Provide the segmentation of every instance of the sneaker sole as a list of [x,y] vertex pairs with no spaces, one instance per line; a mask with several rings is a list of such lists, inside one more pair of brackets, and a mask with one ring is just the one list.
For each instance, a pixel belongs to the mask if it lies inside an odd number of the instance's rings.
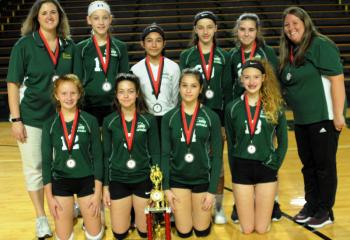
[[225,220],[218,220],[213,222],[216,223],[214,224],[221,225],[226,224],[228,222]]
[[238,224],[239,222],[239,220],[233,220],[231,221],[235,224]]
[[315,225],[307,224],[307,226],[314,228],[321,228],[329,224],[333,224],[334,223],[330,220],[328,220],[326,221],[321,224]]
[[37,240],[45,240],[46,238],[50,238],[54,235],[50,234],[52,235],[49,234],[47,234],[45,235],[40,237],[36,237],[39,239]]
[[272,220],[272,221],[277,222],[281,220],[282,218],[282,216],[278,218],[277,217],[273,217]]
[[295,222],[300,223],[304,223],[308,222],[311,218],[312,217],[307,217],[309,218],[306,218],[302,220],[298,220],[294,219]]

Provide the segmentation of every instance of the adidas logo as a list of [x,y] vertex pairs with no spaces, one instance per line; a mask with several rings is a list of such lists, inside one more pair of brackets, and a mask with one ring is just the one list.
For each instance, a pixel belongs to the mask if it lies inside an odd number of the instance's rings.
[[320,133],[326,133],[327,132],[325,128],[321,128],[319,132]]

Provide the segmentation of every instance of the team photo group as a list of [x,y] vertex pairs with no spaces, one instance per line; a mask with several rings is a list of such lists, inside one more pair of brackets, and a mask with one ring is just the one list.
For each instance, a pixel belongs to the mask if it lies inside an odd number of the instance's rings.
[[[151,166],[159,166],[163,175],[162,188],[171,211],[177,237],[182,238],[210,236],[212,224],[226,224],[229,220],[240,225],[241,234],[268,233],[272,222],[280,220],[282,216],[278,199],[278,175],[288,149],[288,128],[285,111],[290,108],[294,117],[294,131],[298,155],[302,164],[305,204],[292,219],[296,222],[316,229],[334,222],[333,209],[337,187],[336,157],[339,135],[345,124],[344,110],[346,106],[343,67],[336,44],[318,31],[308,13],[300,7],[290,6],[283,11],[278,51],[265,43],[261,28],[261,22],[257,14],[242,11],[232,30],[232,47],[228,52],[220,47],[216,37],[220,20],[212,11],[200,11],[193,16],[193,32],[188,47],[181,52],[178,63],[168,58],[166,52],[166,33],[157,22],[146,26],[140,34],[140,42],[145,54],[143,59],[133,65],[129,63],[127,45],[112,32],[113,13],[108,3],[103,1],[92,1],[87,8],[86,24],[91,27],[91,36],[80,42],[72,42],[68,17],[58,0],[36,0],[21,27],[21,37],[12,48],[6,81],[12,134],[17,141],[21,156],[26,187],[36,214],[35,229],[37,238],[53,237],[59,240],[74,240],[74,218],[77,211],[82,217],[85,238],[89,240],[103,240],[106,231],[111,231],[116,240],[127,239],[132,226],[141,238],[147,238],[147,224],[145,212],[153,185],[150,179]],[[234,199],[231,215],[226,216],[223,207],[224,175],[223,159],[227,159],[230,172]],[[46,202],[54,225],[54,234],[51,229],[45,209]]]

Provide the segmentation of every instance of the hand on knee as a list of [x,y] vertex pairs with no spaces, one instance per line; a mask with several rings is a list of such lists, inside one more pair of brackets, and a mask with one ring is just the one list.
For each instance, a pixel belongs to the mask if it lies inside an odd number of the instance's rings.
[[89,234],[87,230],[85,231],[85,235],[87,240],[101,240],[103,238],[104,234],[104,226],[101,226],[101,230],[97,235],[93,236]]

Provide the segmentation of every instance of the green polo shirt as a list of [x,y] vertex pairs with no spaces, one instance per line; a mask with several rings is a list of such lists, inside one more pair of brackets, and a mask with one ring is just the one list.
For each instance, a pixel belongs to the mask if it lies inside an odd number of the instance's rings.
[[[116,181],[124,183],[139,183],[149,178],[150,174],[150,166],[160,163],[160,149],[157,123],[155,117],[148,113],[137,114],[137,120],[132,150],[130,154],[125,139],[121,118],[119,113],[113,112],[104,119],[102,131],[103,135],[104,161],[105,172],[104,185],[109,185],[109,181]],[[132,121],[125,121],[129,132],[131,132]],[[132,168],[127,164],[130,159],[134,159],[135,166]]]
[[[57,112],[56,114],[44,123],[42,134],[42,163],[43,181],[44,185],[51,183],[52,179],[73,178],[80,178],[93,175],[95,179],[102,182],[103,178],[103,163],[101,139],[97,119],[93,116],[81,110],[80,112],[75,140],[71,153],[71,157],[75,162],[75,167],[66,162],[70,158],[64,138],[64,134],[61,121]],[[73,121],[65,123],[69,134],[71,131]]]
[[[82,80],[85,92],[85,106],[89,107],[110,106],[113,102],[115,96],[115,92],[114,90],[116,77],[118,73],[127,73],[129,70],[129,65],[127,48],[125,43],[113,37],[110,38],[110,60],[107,73],[107,79],[104,72],[97,53],[92,37],[89,38],[78,43],[76,47],[76,55],[74,61],[74,73]],[[109,82],[112,87],[110,91],[106,92],[102,89],[102,86],[105,81]],[[105,60],[106,56],[106,45],[100,47],[101,52]]]
[[[260,161],[268,167],[275,170],[279,169],[284,159],[287,149],[288,141],[287,124],[284,111],[279,112],[278,124],[273,124],[267,121],[263,109],[261,109],[256,128],[255,133],[253,138],[251,138],[247,121],[245,106],[243,95],[241,97],[237,98],[227,105],[225,112],[225,119],[226,123],[225,126],[227,134],[228,152],[230,164],[234,161],[235,158],[247,159]],[[249,153],[247,149],[250,144],[252,144],[257,148],[254,154]],[[255,106],[249,108],[253,117],[256,109],[256,108]],[[277,138],[277,149],[274,145],[275,138]]]
[[325,120],[333,120],[333,110],[331,90],[331,83],[325,76],[335,76],[343,73],[343,69],[338,48],[334,43],[322,37],[314,37],[310,45],[305,54],[305,61],[300,67],[289,63],[282,69],[280,78],[282,86],[282,91],[287,103],[292,109],[294,116],[294,120],[296,124],[309,124],[319,122]]
[[[214,55],[213,66],[211,77],[209,82],[211,91],[212,89],[214,93],[213,99],[208,99],[205,97],[205,93],[208,87],[208,83],[206,80],[203,70],[202,71],[201,59],[197,45],[183,51],[180,56],[180,69],[182,70],[186,68],[194,68],[198,70],[202,73],[203,84],[203,99],[202,103],[212,109],[224,110],[225,104],[232,100],[232,81],[229,63],[229,57],[228,53],[219,47],[216,47]],[[210,53],[203,54],[208,67]]]
[[[233,99],[234,99],[242,95],[245,90],[242,86],[240,78],[241,77],[242,69],[242,56],[241,49],[240,47],[236,47],[232,49],[231,49],[229,53],[230,57],[230,66],[232,75],[233,87]],[[266,59],[272,66],[276,72],[277,74],[278,66],[279,66],[278,59],[275,52],[273,48],[267,45],[261,45],[263,46],[258,46],[254,54],[253,58],[256,59]],[[251,52],[246,52],[244,53],[246,61],[247,60],[249,60]]]
[[[216,192],[222,165],[222,152],[223,146],[220,128],[220,120],[217,114],[202,104],[200,108],[194,127],[190,147],[188,147],[183,133],[180,107],[177,107],[165,114],[162,120],[162,156],[161,167],[163,174],[163,189],[170,189],[170,181],[174,181],[180,183],[192,185],[209,183],[208,192],[215,194]],[[194,157],[193,162],[187,162],[184,157],[189,151]],[[185,114],[188,126],[190,125],[192,115]]]
[[60,49],[58,62],[56,69],[54,66],[42,40],[38,32],[33,32],[19,39],[12,49],[9,64],[7,78],[7,82],[11,82],[20,84],[20,113],[24,124],[35,127],[42,128],[43,121],[56,112],[52,93],[53,81],[52,77],[55,75],[61,75],[73,72],[73,67],[74,44],[71,40],[63,39],[59,39]]

